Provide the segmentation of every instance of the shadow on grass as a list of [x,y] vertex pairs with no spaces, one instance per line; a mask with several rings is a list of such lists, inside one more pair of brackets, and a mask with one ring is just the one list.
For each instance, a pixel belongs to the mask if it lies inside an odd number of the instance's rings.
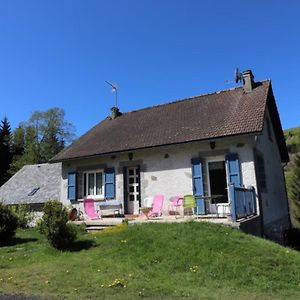
[[79,241],[75,241],[68,249],[65,250],[68,251],[73,252],[77,252],[83,250],[87,250],[91,248],[96,246],[96,245],[95,241],[91,240],[77,240]]
[[0,247],[14,246],[17,245],[26,243],[30,242],[34,242],[38,240],[37,238],[25,238],[15,237],[10,240],[6,241],[4,241],[0,242]]

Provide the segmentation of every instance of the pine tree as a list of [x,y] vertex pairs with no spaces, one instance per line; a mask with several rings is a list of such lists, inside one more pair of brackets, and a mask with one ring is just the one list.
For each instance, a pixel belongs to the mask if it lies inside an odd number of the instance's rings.
[[1,122],[0,129],[0,186],[8,180],[10,176],[8,172],[12,159],[11,138],[11,130],[9,122],[6,116]]

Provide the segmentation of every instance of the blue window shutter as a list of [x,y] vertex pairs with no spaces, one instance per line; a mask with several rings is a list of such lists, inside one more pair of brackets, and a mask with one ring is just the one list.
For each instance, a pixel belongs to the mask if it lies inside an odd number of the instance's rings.
[[228,184],[232,184],[238,187],[242,186],[241,185],[240,167],[239,163],[238,154],[234,153],[231,153],[226,156],[227,174],[228,180]]
[[194,158],[191,160],[192,168],[193,190],[193,194],[195,195],[196,199],[196,213],[199,214],[205,214],[205,204],[204,199],[199,196],[204,196],[203,188],[202,161],[198,158]]
[[105,191],[105,198],[108,199],[114,199],[115,197],[115,172],[114,168],[109,168],[105,169],[104,179]]
[[193,158],[191,161],[192,166],[192,170],[193,188],[193,194],[196,196],[203,196],[203,186],[202,167],[202,163],[200,159],[198,158]]
[[68,199],[72,201],[76,200],[76,174],[75,172],[71,172],[69,173],[68,174]]
[[128,213],[128,194],[127,177],[127,167],[123,167],[123,189],[124,205],[124,212],[125,214]]

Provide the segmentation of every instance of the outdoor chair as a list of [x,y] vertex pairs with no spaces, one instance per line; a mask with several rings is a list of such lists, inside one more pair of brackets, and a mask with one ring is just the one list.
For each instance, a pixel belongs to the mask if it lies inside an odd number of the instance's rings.
[[162,209],[164,200],[164,196],[162,195],[155,195],[153,199],[153,202],[152,207],[147,216],[148,218],[153,217],[160,217],[162,214]]
[[179,209],[183,207],[183,198],[180,196],[174,196],[172,199],[172,201],[170,205],[169,214],[174,214],[176,218],[179,213],[180,216],[180,212],[178,212]]
[[85,198],[87,199],[84,199],[84,212],[86,217],[91,220],[97,219],[101,219],[101,214],[96,212],[95,207],[95,203],[94,199],[89,198]]
[[188,213],[190,215],[194,215],[195,213],[196,204],[196,200],[194,195],[185,195],[183,201],[184,210],[184,214]]
[[152,208],[153,202],[154,197],[153,196],[149,196],[149,197],[144,198],[142,206],[139,210],[140,210],[139,218],[145,219],[146,217],[147,219],[148,214]]

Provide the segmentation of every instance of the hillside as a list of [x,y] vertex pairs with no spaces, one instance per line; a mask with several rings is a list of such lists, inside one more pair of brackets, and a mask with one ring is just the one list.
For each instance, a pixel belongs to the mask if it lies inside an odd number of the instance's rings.
[[123,225],[114,229],[95,234],[81,233],[80,240],[71,252],[61,252],[49,248],[43,237],[33,230],[23,230],[18,232],[17,239],[10,245],[0,248],[0,293],[10,294],[17,293],[41,296],[52,299],[203,299],[299,299],[300,287],[300,253],[265,240],[244,234],[236,229],[214,224],[190,222],[173,224],[149,224],[130,226]]
[[287,189],[289,200],[291,220],[294,227],[300,228],[300,208],[299,210],[300,205],[297,201],[293,200],[292,192],[292,187],[294,184],[293,174],[295,171],[295,155],[300,152],[300,126],[294,128],[288,129],[284,131],[284,134],[290,159],[290,161],[285,168],[285,173]]
[[284,135],[288,151],[290,157],[290,161],[288,165],[286,166],[285,170],[286,172],[290,171],[293,167],[293,160],[294,156],[296,153],[300,153],[300,125],[299,127],[291,128],[284,131]]

